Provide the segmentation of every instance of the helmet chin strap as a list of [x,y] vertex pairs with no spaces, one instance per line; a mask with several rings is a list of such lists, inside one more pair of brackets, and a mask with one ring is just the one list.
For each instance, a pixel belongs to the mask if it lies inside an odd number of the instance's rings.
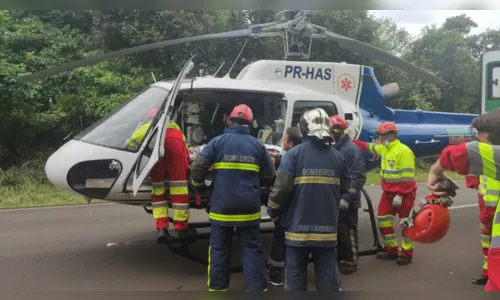
[[342,134],[343,133],[337,130],[336,130],[332,132],[334,133],[333,134],[334,142],[338,142],[341,138]]

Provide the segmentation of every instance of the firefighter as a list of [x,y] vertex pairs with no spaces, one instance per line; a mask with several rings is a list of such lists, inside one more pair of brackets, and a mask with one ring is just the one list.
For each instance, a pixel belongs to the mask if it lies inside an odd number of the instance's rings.
[[267,208],[268,215],[274,220],[279,220],[285,231],[286,257],[285,272],[285,291],[307,291],[307,269],[310,254],[312,254],[316,276],[316,286],[318,291],[340,291],[340,281],[337,263],[337,229],[339,210],[339,205],[343,191],[349,188],[349,180],[347,163],[337,150],[331,147],[332,139],[329,133],[329,117],[323,109],[318,108],[305,112],[299,122],[299,128],[304,142],[290,149],[284,156],[276,174],[275,183],[269,197]]
[[[438,186],[440,182],[450,178],[445,174],[445,170],[454,171],[462,175],[472,174],[483,175],[487,177],[487,183],[486,190],[498,193],[498,188],[497,183],[500,179],[500,108],[496,110],[486,113],[474,119],[471,126],[477,130],[479,141],[474,141],[457,145],[448,146],[442,152],[439,158],[431,168],[429,173],[427,186],[435,195],[439,196],[443,195],[443,192],[438,192]],[[500,205],[497,205],[491,225],[491,236],[487,258],[488,272],[488,279],[485,287],[485,291],[500,291]],[[481,226],[484,233],[483,229],[487,226]]]
[[479,202],[480,212],[479,216],[480,220],[481,244],[484,260],[481,275],[473,279],[472,282],[479,285],[485,285],[488,280],[488,254],[490,246],[492,226],[495,215],[496,208],[498,204],[500,196],[500,181],[481,175],[480,178],[480,185]]
[[[285,235],[284,230],[279,221],[275,221],[274,226],[270,257],[268,261],[267,277],[267,281],[274,286],[282,286],[284,281],[284,271],[286,254],[285,253],[286,249],[285,242]],[[293,147],[302,143],[302,137],[297,126],[287,128],[282,138],[282,148],[284,151],[288,151]],[[275,165],[278,169],[281,162]]]
[[[189,154],[187,148],[186,139],[179,126],[172,119],[168,124],[164,140],[165,155],[153,168],[150,174],[152,183],[152,193],[151,198],[153,211],[153,215],[158,233],[157,241],[163,244],[168,236],[169,221],[168,214],[168,206],[165,195],[166,172],[168,173],[169,185],[169,190],[172,201],[172,207],[174,211],[173,221],[175,230],[182,234],[188,229],[189,209],[189,196],[187,179],[189,167]],[[126,141],[130,148],[137,149],[141,143],[151,123],[158,110],[155,107],[146,114],[146,122]]]
[[381,176],[381,184],[383,192],[378,207],[378,221],[379,229],[384,239],[384,251],[378,252],[375,256],[380,259],[395,260],[400,265],[405,265],[410,264],[413,256],[414,242],[407,238],[403,237],[401,245],[401,251],[399,251],[398,242],[395,235],[394,224],[395,215],[398,214],[400,219],[408,217],[416,197],[417,184],[414,177],[415,157],[412,151],[398,139],[398,129],[395,124],[388,122],[384,122],[378,127],[377,131],[381,144],[375,143],[368,143],[357,140],[352,140],[365,152],[369,152],[382,157],[380,174]]
[[195,159],[192,165],[192,183],[196,190],[202,192],[205,188],[205,180],[208,169],[213,165],[214,174],[213,187],[210,197],[209,217],[211,229],[209,252],[208,283],[209,291],[226,291],[229,285],[230,275],[230,256],[233,231],[235,227],[240,242],[244,276],[248,291],[267,291],[266,272],[266,265],[261,246],[260,230],[261,208],[261,185],[269,187],[273,184],[274,170],[271,158],[262,142],[250,135],[249,126],[253,120],[252,110],[247,105],[239,105],[234,108],[229,117],[230,125],[223,135],[216,137],[209,142]]
[[[342,274],[347,275],[353,274],[357,271],[358,249],[358,210],[361,206],[361,197],[360,193],[356,194],[344,193],[340,204],[340,209],[338,229],[338,255],[339,269]],[[346,160],[352,177],[352,184],[359,192],[366,182],[365,166],[362,153],[358,147],[352,141],[349,135],[347,135],[348,124],[343,118],[338,115],[330,116],[330,132],[335,142],[334,146]]]
[[[487,188],[487,178],[484,176],[477,176],[470,174],[465,176],[466,187],[478,191],[478,204],[480,212],[479,215],[481,234],[481,246],[484,259],[481,274],[471,280],[473,284],[481,285],[485,285],[488,277],[487,256],[489,248],[491,225],[492,219],[494,215],[497,200],[495,196],[498,198],[498,193],[491,195],[489,195],[490,201],[486,202],[487,206],[485,208],[485,198],[484,196],[488,194]],[[491,200],[495,201],[490,202]]]

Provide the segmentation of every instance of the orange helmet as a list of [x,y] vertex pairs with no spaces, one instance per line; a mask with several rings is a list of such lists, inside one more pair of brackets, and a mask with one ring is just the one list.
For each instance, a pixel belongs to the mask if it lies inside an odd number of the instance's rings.
[[403,230],[403,235],[417,242],[427,244],[434,243],[442,239],[446,235],[450,225],[450,214],[447,208],[438,204],[426,204],[414,215],[412,226],[405,227]]
[[330,130],[335,129],[340,129],[344,130],[348,128],[348,124],[347,123],[341,116],[337,115],[334,115],[329,118],[330,122],[330,127],[329,125]]
[[398,129],[396,125],[394,123],[390,122],[385,122],[381,124],[380,124],[377,130],[377,134],[380,135],[387,134],[391,133],[398,134]]
[[245,104],[242,104],[235,106],[229,117],[229,120],[237,119],[242,120],[249,123],[249,124],[252,123],[253,119],[253,113],[251,109],[246,105]]
[[[444,197],[440,198],[434,195],[429,195],[418,202],[412,209],[408,218],[399,223],[399,227],[403,229],[403,236],[404,236],[417,242],[427,244],[434,243],[442,239],[447,233],[450,226],[450,214],[448,208],[454,202],[448,197]],[[440,183],[440,190],[445,191],[452,197],[456,196],[455,185],[449,179]]]

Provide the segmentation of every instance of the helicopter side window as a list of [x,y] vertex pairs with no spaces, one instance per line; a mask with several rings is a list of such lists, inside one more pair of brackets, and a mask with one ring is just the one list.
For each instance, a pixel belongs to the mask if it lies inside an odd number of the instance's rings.
[[295,101],[294,104],[292,121],[291,125],[295,127],[298,123],[301,117],[305,112],[315,108],[320,108],[324,109],[329,116],[339,114],[335,104],[333,102],[325,101],[300,101]]
[[492,101],[493,100],[500,100],[500,63],[496,62],[496,63],[490,65],[488,69],[487,80],[489,82],[488,87],[488,100]]
[[[105,147],[135,152],[140,148],[148,128],[147,123],[152,120],[157,113],[152,113],[153,108],[159,109],[168,95],[169,91],[161,87],[151,86],[120,106],[87,129],[75,137],[75,139]],[[129,139],[139,136],[138,131],[142,131],[142,138],[134,144]]]

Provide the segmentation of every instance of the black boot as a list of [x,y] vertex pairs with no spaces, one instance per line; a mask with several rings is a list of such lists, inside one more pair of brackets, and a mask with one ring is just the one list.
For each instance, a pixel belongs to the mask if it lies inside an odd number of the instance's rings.
[[486,284],[488,280],[488,278],[484,276],[480,275],[480,276],[475,277],[472,279],[472,283],[478,285],[486,285]]
[[338,263],[339,272],[345,275],[350,275],[356,272],[357,270],[357,264],[354,262],[352,262],[343,260]]
[[156,230],[158,231],[157,239],[157,242],[161,244],[166,242],[169,235],[168,232],[168,230],[164,228],[160,228]]
[[383,251],[376,253],[376,258],[384,260],[397,260],[399,256],[397,253],[394,253],[394,254]]
[[407,265],[411,263],[412,257],[408,256],[401,256],[397,258],[396,263],[399,265]]

